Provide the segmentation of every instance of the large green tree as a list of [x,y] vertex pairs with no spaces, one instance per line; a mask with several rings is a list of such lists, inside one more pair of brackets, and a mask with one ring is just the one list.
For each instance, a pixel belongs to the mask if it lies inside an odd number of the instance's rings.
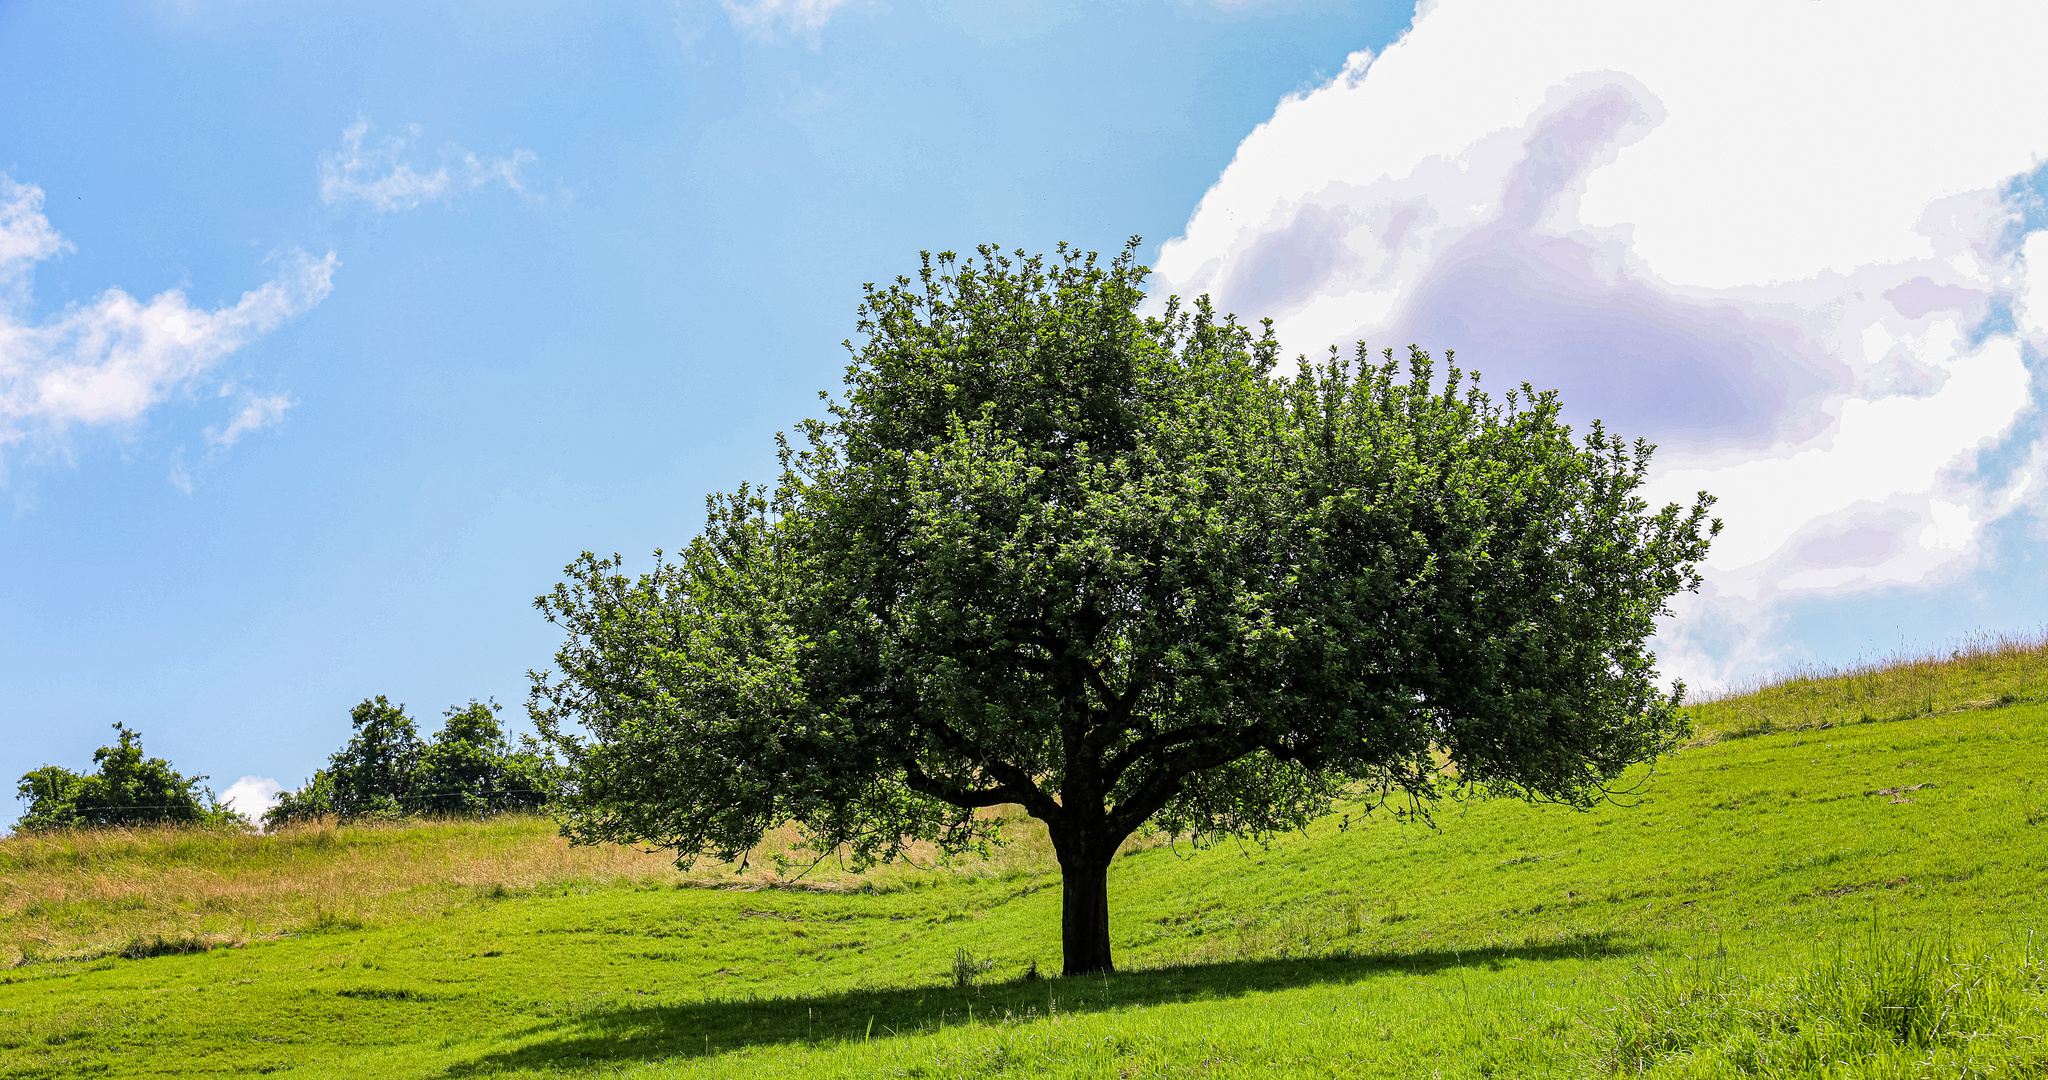
[[928,255],[918,276],[866,291],[844,393],[784,447],[778,482],[712,498],[705,530],[675,558],[636,578],[587,552],[537,607],[568,634],[552,672],[535,673],[531,711],[567,754],[574,779],[565,829],[574,840],[661,843],[687,859],[740,857],[780,823],[797,822],[815,845],[866,865],[922,840],[956,852],[986,841],[992,805],[1017,804],[1046,825],[1063,872],[1065,972],[1110,969],[1107,869],[1122,840],[1149,823],[1180,835],[1258,834],[1301,825],[1347,794],[1432,800],[1454,786],[1585,805],[1683,731],[1678,687],[1660,692],[1646,642],[1672,594],[1691,587],[1713,531],[1707,499],[1653,510],[1637,495],[1652,451],[1597,426],[1575,438],[1553,394],[1520,389],[1497,400],[1423,351],[1313,363],[1276,378],[1276,341],[1198,303],[1142,317],[1144,273],[1130,249],[1108,263],[1063,247],[1055,257]]

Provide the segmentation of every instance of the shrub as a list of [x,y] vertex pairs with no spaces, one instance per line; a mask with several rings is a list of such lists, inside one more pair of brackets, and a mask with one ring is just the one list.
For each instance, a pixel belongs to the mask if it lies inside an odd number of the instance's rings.
[[247,825],[246,819],[222,804],[204,783],[206,776],[187,777],[177,772],[166,759],[145,757],[138,732],[116,722],[117,742],[94,751],[95,770],[82,774],[49,764],[23,775],[18,783],[18,795],[30,804],[16,825],[23,830],[75,827],[120,826],[167,822]]
[[444,724],[431,741],[423,741],[403,705],[393,705],[382,695],[362,701],[351,711],[352,737],[298,790],[281,794],[278,804],[263,816],[269,828],[333,817],[340,821],[389,820],[429,814],[483,816],[510,811],[543,809],[552,802],[559,787],[559,769],[552,756],[527,739],[515,750],[496,718],[497,703],[472,701],[446,710]]

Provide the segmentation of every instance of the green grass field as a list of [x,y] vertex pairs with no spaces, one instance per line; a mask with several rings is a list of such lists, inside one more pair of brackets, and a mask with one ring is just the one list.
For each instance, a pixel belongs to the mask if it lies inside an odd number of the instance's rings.
[[1354,813],[1270,845],[1197,850],[1134,843],[1111,876],[1119,975],[1071,979],[1034,977],[1058,966],[1058,878],[1040,839],[1027,835],[992,862],[780,881],[767,871],[674,873],[655,854],[564,849],[541,820],[311,831],[262,838],[170,833],[0,840],[0,930],[20,961],[0,971],[0,1077],[241,1075],[384,1077],[485,1075],[1077,1077],[1588,1076],[2048,1076],[2048,706],[2030,701],[2038,663],[1975,680],[1964,696],[1864,715],[1823,713],[1773,709],[1767,692],[1708,706],[1705,737],[1636,780],[1636,791],[1589,813],[1499,800],[1444,804],[1431,826]]

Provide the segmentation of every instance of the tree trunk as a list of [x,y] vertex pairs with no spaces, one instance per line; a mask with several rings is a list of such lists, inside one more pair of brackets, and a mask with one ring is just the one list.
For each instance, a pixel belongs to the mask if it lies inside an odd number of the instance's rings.
[[1113,971],[1109,929],[1107,885],[1107,864],[1070,864],[1062,859],[1063,893],[1062,927],[1063,933],[1064,974],[1068,976]]

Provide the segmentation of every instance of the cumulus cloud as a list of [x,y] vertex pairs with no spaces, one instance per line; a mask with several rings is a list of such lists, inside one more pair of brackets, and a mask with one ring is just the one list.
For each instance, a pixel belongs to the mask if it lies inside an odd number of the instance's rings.
[[285,789],[276,779],[253,776],[243,776],[220,794],[220,801],[254,822],[260,821],[262,814],[277,804],[279,794]]
[[821,31],[836,11],[846,5],[849,0],[721,0],[733,25],[744,32],[763,37],[772,37],[783,32],[814,35]]
[[2038,196],[2048,151],[2048,78],[2032,59],[2048,10],[2016,1],[1945,8],[1932,34],[1924,6],[1788,4],[1768,0],[1648,6],[1625,0],[1445,0],[1420,6],[1413,30],[1379,56],[1358,53],[1329,84],[1289,98],[1253,133],[1158,262],[1157,294],[1210,292],[1228,310],[1273,317],[1287,346],[1316,353],[1332,342],[1453,349],[1492,381],[1560,387],[1578,419],[1596,417],[1662,444],[1654,497],[1679,500],[1706,488],[1728,525],[1709,562],[1707,590],[1666,634],[1667,668],[1714,680],[1772,660],[1772,613],[1788,599],[1943,581],[1979,561],[1987,525],[2037,501],[2042,452],[2029,433],[2043,397],[2037,361],[2048,340],[2048,254]]
[[419,124],[408,125],[405,135],[387,138],[372,147],[363,145],[374,125],[362,118],[343,129],[341,147],[322,155],[319,161],[321,197],[326,204],[361,203],[383,213],[414,209],[425,203],[449,200],[497,184],[516,192],[526,190],[520,170],[537,159],[531,151],[520,149],[503,158],[485,159],[453,143],[440,148],[438,164],[428,172],[406,159],[422,130]]
[[34,267],[69,247],[42,213],[43,191],[0,175],[0,446],[39,430],[58,434],[75,425],[112,425],[136,420],[154,405],[206,374],[220,359],[316,305],[329,293],[337,261],[333,252],[317,259],[298,253],[284,259],[273,281],[244,293],[237,303],[213,311],[194,307],[179,290],[167,290],[144,302],[115,287],[86,304],[74,304],[38,322],[28,313]]

